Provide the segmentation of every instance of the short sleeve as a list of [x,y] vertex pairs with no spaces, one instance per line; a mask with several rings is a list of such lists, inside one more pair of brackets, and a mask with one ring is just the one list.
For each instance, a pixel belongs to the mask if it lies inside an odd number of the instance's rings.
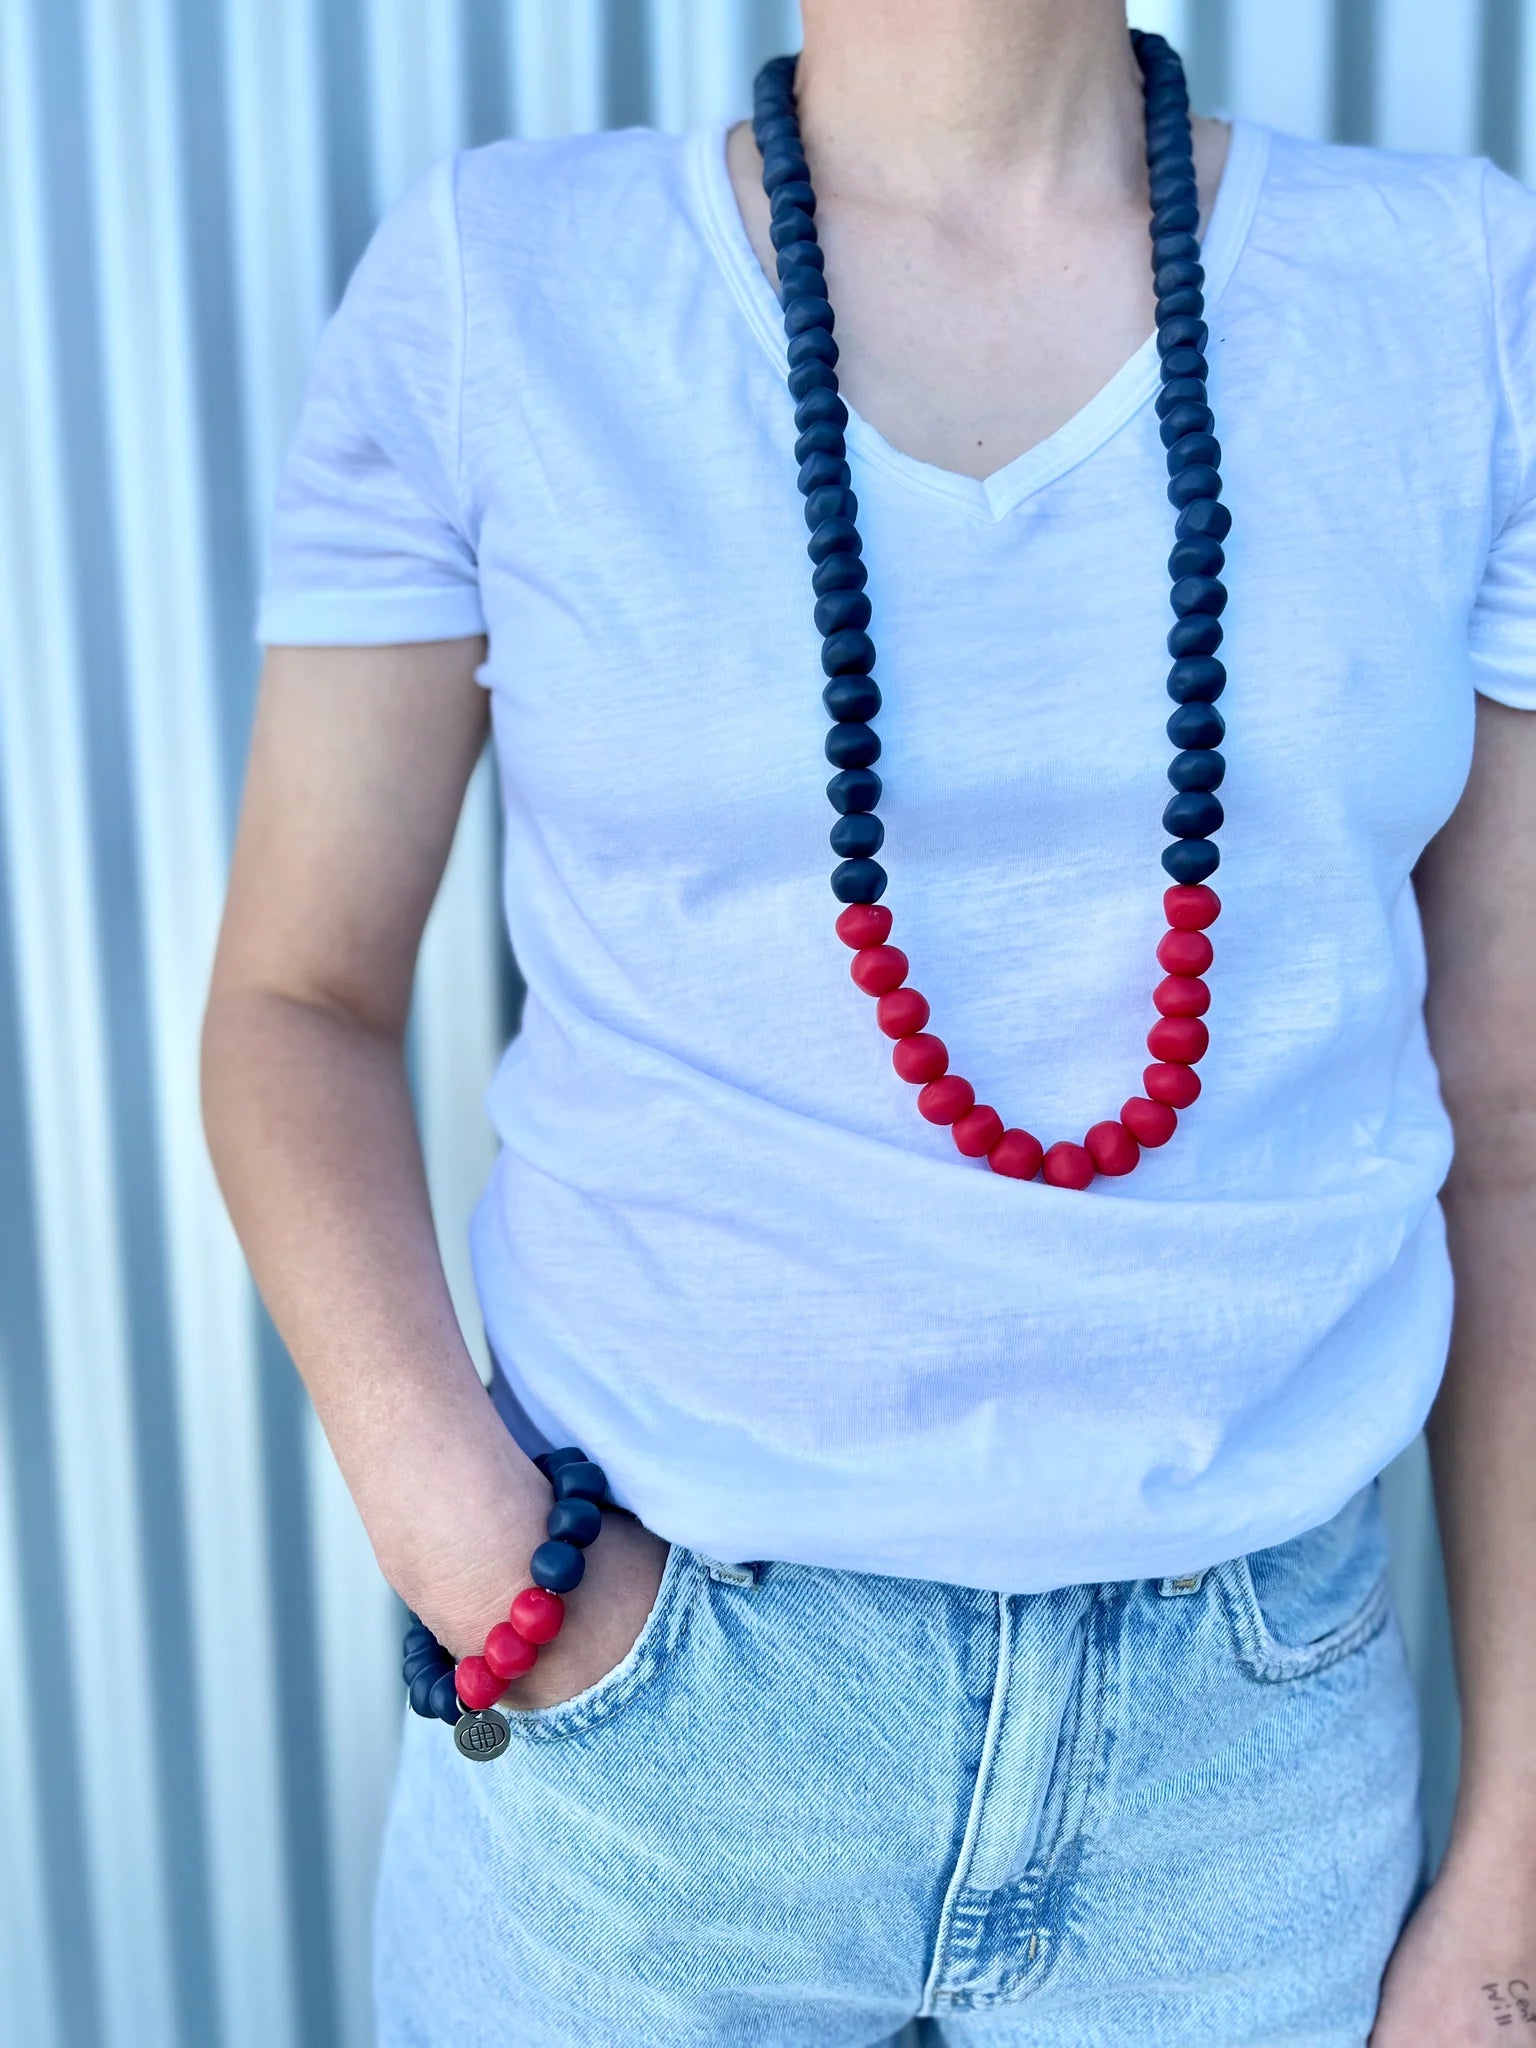
[[256,633],[263,643],[315,645],[380,644],[457,638],[484,631],[475,552],[459,502],[458,445],[464,323],[462,279],[455,214],[455,159],[445,159],[414,186],[381,221],[320,340],[296,435],[285,460],[272,516]]
[[1468,630],[1474,684],[1479,692],[1512,707],[1536,710],[1536,195],[1503,172],[1485,165],[1484,200],[1494,344],[1499,389],[1493,476],[1493,538]]

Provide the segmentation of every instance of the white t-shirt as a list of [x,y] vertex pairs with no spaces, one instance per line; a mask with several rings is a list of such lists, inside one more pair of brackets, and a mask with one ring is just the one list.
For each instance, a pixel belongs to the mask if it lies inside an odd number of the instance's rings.
[[[746,238],[723,161],[724,124],[670,138],[644,129],[474,150],[436,168],[383,222],[326,334],[278,502],[259,635],[273,643],[395,643],[481,632],[505,810],[505,913],[529,997],[487,1098],[503,1147],[472,1232],[486,1327],[529,1444],[579,1442],[653,1530],[726,1560],[783,1559],[1016,1590],[1181,1571],[1279,1541],[1329,1515],[1419,1429],[1445,1358],[1452,1287],[1437,1196],[1452,1143],[1421,1018],[1425,963],[1409,870],[1457,801],[1470,763],[1475,689],[1536,709],[1536,200],[1486,163],[1312,145],[1238,121],[1206,242],[1213,397],[1229,506],[1225,813],[1204,1094],[1131,1176],[1076,1192],[998,1177],[918,1115],[835,933],[820,666],[778,304]],[[954,1064],[1010,1124],[1073,1140],[1140,1089],[1162,917],[1171,512],[1154,409],[1158,363],[1150,337],[1080,414],[983,482],[912,459],[855,416],[848,435],[879,653],[888,907]]]

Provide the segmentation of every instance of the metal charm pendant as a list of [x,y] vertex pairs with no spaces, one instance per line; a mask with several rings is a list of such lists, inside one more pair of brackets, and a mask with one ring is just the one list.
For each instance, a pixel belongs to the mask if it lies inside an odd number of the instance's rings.
[[464,1713],[454,1725],[454,1741],[459,1752],[469,1760],[480,1762],[492,1760],[506,1748],[510,1739],[509,1724],[505,1716],[493,1707]]

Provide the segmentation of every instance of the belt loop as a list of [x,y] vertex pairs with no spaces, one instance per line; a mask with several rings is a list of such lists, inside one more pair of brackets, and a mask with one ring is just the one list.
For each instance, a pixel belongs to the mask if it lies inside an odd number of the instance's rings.
[[1163,1597],[1175,1597],[1193,1594],[1199,1591],[1207,1574],[1206,1568],[1195,1572],[1162,1578],[1158,1584],[1159,1595]]

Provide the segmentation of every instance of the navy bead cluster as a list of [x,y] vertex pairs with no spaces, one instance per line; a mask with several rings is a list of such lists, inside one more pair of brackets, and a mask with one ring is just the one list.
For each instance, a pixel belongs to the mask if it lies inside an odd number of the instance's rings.
[[[579,1448],[570,1446],[536,1456],[534,1462],[550,1483],[555,1498],[546,1518],[547,1539],[534,1549],[529,1568],[530,1579],[548,1593],[563,1595],[580,1583],[585,1571],[584,1552],[600,1534],[603,1505],[612,1506],[605,1472]],[[402,1676],[413,1712],[456,1726],[464,1710],[457,1691],[455,1659],[421,1618],[412,1613],[403,1643]]]
[[[1176,884],[1202,883],[1220,864],[1213,835],[1220,826],[1224,722],[1215,705],[1227,678],[1218,657],[1226,592],[1220,578],[1231,515],[1221,501],[1220,452],[1209,402],[1199,218],[1187,94],[1181,61],[1163,37],[1131,32],[1143,78],[1157,346],[1163,383],[1157,402],[1176,541],[1168,565],[1175,622],[1166,641],[1173,661],[1166,686],[1177,707],[1166,724],[1175,755],[1168,772],[1173,791],[1162,816],[1171,838],[1161,862]],[[832,721],[824,752],[835,770],[826,791],[837,817],[829,838],[839,862],[830,875],[833,893],[842,903],[875,903],[885,891],[888,874],[877,858],[885,832],[876,810],[883,786],[873,767],[881,748],[872,721],[881,706],[865,566],[845,439],[849,415],[838,389],[833,317],[815,225],[816,205],[794,100],[795,57],[783,55],[764,64],[755,81],[753,124],[771,216],[796,428],[795,456],[807,524],[817,631],[822,635],[823,701]]]
[[528,1572],[535,1584],[562,1595],[578,1585],[585,1571],[584,1550],[597,1538],[601,1524],[600,1504],[607,1494],[607,1480],[602,1468],[573,1446],[541,1455],[534,1460],[551,1483],[555,1498],[546,1520],[547,1539],[533,1551]]

